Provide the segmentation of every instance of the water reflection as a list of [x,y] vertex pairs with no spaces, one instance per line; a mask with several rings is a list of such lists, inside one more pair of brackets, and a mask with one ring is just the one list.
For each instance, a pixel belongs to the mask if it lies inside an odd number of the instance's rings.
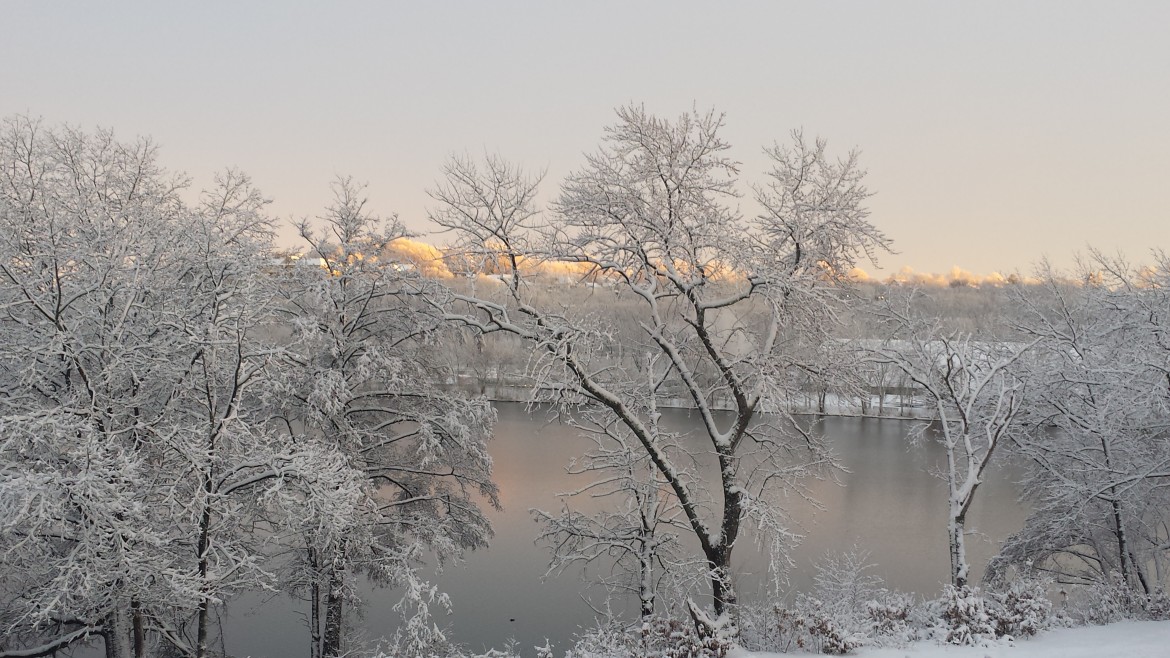
[[[537,413],[529,416],[522,404],[500,404],[496,437],[490,446],[504,511],[490,513],[496,534],[489,549],[470,555],[464,563],[447,568],[436,580],[452,599],[451,637],[475,650],[500,646],[513,637],[525,651],[548,638],[563,650],[570,637],[593,622],[593,612],[583,597],[602,603],[603,593],[591,590],[579,572],[545,580],[548,553],[532,541],[539,531],[528,512],[529,508],[560,509],[557,493],[580,486],[585,480],[565,475],[567,461],[592,445],[566,426]],[[841,476],[842,487],[830,481],[814,482],[811,489],[824,508],[820,511],[798,497],[787,504],[806,539],[792,554],[796,566],[790,581],[795,589],[809,586],[813,563],[827,551],[841,551],[858,544],[871,552],[876,571],[891,587],[933,595],[948,577],[945,483],[927,472],[943,459],[940,447],[927,443],[911,449],[906,437],[914,427],[912,421],[842,418],[827,419],[820,428],[849,472]],[[228,653],[258,658],[308,655],[303,605],[285,598],[250,596],[234,601],[223,624]],[[1021,527],[1026,513],[1017,502],[1010,470],[1001,468],[990,473],[969,516],[969,527],[983,536],[972,538],[968,549],[976,580],[1000,540]],[[391,608],[399,597],[393,590],[364,591],[367,603],[361,627],[369,639],[393,633],[397,618]],[[737,546],[741,596],[751,597],[766,580],[752,541],[745,539]],[[682,429],[694,422],[685,410],[669,413],[666,420]]]

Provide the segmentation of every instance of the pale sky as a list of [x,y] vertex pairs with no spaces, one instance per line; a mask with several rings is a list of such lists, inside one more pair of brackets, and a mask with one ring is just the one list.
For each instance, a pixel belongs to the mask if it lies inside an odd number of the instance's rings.
[[615,107],[633,101],[672,118],[694,106],[727,112],[726,133],[749,181],[765,166],[759,149],[797,128],[826,138],[839,153],[857,147],[869,174],[874,222],[893,239],[898,253],[881,259],[886,273],[907,265],[921,271],[1027,271],[1043,255],[1062,265],[1087,244],[1144,260],[1152,247],[1170,248],[1170,3],[984,2],[530,3],[249,2],[129,3],[5,2],[0,5],[0,116],[26,112],[50,123],[112,127],[123,139],[148,134],[161,144],[163,163],[207,184],[214,170],[233,165],[250,173],[282,217],[315,215],[328,201],[328,183],[338,173],[368,182],[372,206],[384,213],[396,212],[414,230],[427,231],[425,192],[449,153],[491,150],[534,169],[547,169],[546,194],[594,148]]

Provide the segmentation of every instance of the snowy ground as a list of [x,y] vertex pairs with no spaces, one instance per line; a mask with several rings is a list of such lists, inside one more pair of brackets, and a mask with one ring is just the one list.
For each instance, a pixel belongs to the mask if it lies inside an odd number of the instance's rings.
[[[928,657],[963,658],[1170,658],[1170,622],[1135,622],[1051,630],[1033,639],[1021,640],[1011,644],[1001,644],[988,647],[966,647],[940,646],[931,642],[920,642],[903,649],[861,649],[854,654],[862,658],[924,658]],[[738,650],[729,654],[728,658],[792,658],[801,654],[756,653]]]

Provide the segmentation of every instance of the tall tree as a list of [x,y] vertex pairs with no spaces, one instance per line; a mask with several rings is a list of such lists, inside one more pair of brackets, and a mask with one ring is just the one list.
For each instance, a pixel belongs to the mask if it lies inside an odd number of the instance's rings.
[[405,643],[421,653],[427,643],[443,637],[427,615],[438,594],[419,579],[418,566],[425,557],[444,561],[486,544],[492,530],[479,505],[498,507],[498,491],[491,479],[491,460],[485,449],[496,416],[484,398],[470,399],[441,388],[449,375],[433,364],[441,362],[427,354],[443,322],[422,299],[444,295],[438,282],[422,278],[410,264],[396,259],[391,246],[406,235],[395,219],[384,220],[369,212],[362,187],[345,177],[333,184],[334,203],[316,223],[302,222],[299,229],[310,250],[290,271],[284,289],[284,311],[292,325],[296,367],[289,373],[286,418],[291,433],[329,443],[342,451],[350,467],[363,475],[362,498],[367,512],[345,536],[322,537],[309,525],[303,534],[313,656],[339,656],[345,649],[345,609],[358,602],[353,579],[359,572],[387,585],[406,586]]
[[1041,350],[1029,367],[1039,387],[1029,414],[1033,430],[1016,446],[1028,466],[1025,493],[1034,510],[1023,530],[1009,538],[992,564],[994,577],[1001,577],[1009,566],[1025,566],[1054,573],[1061,581],[1077,583],[1116,581],[1146,596],[1166,583],[1170,542],[1168,523],[1170,464],[1170,347],[1168,335],[1170,264],[1161,256],[1152,268],[1137,268],[1094,251],[1074,278],[1044,266],[1040,285],[1017,291],[1022,331],[1040,340]]
[[569,474],[592,477],[590,482],[576,490],[563,493],[564,505],[559,515],[533,509],[533,515],[544,527],[538,539],[550,546],[551,553],[549,573],[562,573],[570,567],[593,568],[595,577],[611,596],[633,595],[637,597],[640,617],[647,618],[656,613],[659,592],[675,593],[688,591],[699,566],[685,548],[680,535],[689,531],[685,514],[675,499],[664,491],[667,485],[625,427],[611,417],[589,414],[594,421],[609,422],[606,426],[589,427],[586,418],[580,416],[575,422],[594,442],[596,446],[569,465]]
[[891,340],[871,349],[872,362],[900,370],[924,399],[934,422],[921,427],[921,432],[936,439],[944,449],[946,460],[940,471],[948,490],[948,540],[951,584],[957,587],[967,586],[970,575],[970,565],[966,554],[967,516],[993,459],[1004,451],[1003,446],[1022,435],[1026,381],[1018,364],[1035,346],[1036,341],[977,340],[971,333],[946,331],[940,328],[936,318],[916,316],[909,304],[899,308],[894,299],[887,299],[879,311],[888,324]]
[[[482,165],[461,157],[447,163],[444,180],[430,193],[437,203],[430,217],[454,235],[454,247],[464,262],[490,262],[499,269],[500,293],[482,294],[470,289],[455,295],[445,317],[484,333],[502,332],[523,338],[533,349],[537,399],[561,402],[600,415],[592,427],[616,424],[651,464],[682,513],[700,550],[716,613],[730,612],[737,602],[731,557],[746,521],[774,546],[774,566],[782,564],[779,552],[792,535],[773,497],[780,492],[803,492],[802,480],[835,464],[819,437],[805,432],[785,413],[786,401],[809,371],[822,369],[818,346],[828,341],[844,274],[858,258],[885,247],[885,237],[868,222],[864,203],[868,196],[855,153],[837,161],[826,155],[824,142],[807,143],[798,133],[790,146],[765,149],[773,164],[765,185],[754,189],[761,213],[747,220],[736,211],[738,165],[728,157],[721,115],[692,112],[672,122],[626,106],[605,133],[602,147],[566,179],[550,214],[541,213],[536,202],[538,180],[491,156]],[[637,343],[615,349],[613,325],[602,315],[558,306],[537,277],[554,266],[588,284],[636,300]],[[696,436],[680,440],[660,425],[655,399],[666,394],[684,397],[702,419]],[[653,373],[639,372],[638,364],[646,352],[658,355]],[[635,363],[615,361],[618,354],[634,355]]]
[[152,331],[161,310],[148,301],[155,292],[170,289],[175,280],[167,264],[166,244],[184,214],[176,192],[185,182],[164,174],[155,163],[155,149],[147,140],[122,144],[106,131],[91,136],[72,129],[47,129],[34,120],[18,117],[4,121],[2,158],[3,288],[5,310],[3,476],[5,587],[12,603],[5,610],[17,638],[35,637],[42,631],[84,628],[105,634],[108,654],[128,656],[133,605],[169,596],[167,589],[192,592],[196,587],[168,552],[154,550],[169,540],[165,527],[142,512],[140,492],[148,488],[150,459],[141,450],[144,406],[153,393],[141,385],[158,372],[156,359],[169,360],[173,333]]
[[44,655],[96,634],[103,636],[108,657],[145,656],[163,643],[187,656],[207,655],[210,607],[235,591],[267,583],[259,545],[249,531],[264,507],[282,497],[282,484],[307,473],[331,486],[305,487],[309,499],[345,500],[345,463],[330,459],[325,445],[293,444],[270,429],[260,399],[273,382],[276,349],[263,336],[271,307],[258,277],[267,234],[262,198],[239,172],[225,173],[198,206],[186,206],[177,195],[185,181],[161,170],[150,141],[120,142],[110,133],[44,128],[37,122],[17,117],[4,122],[0,145],[0,293],[5,314],[0,321],[5,340],[0,379],[0,549],[3,553],[1,612],[13,655]]

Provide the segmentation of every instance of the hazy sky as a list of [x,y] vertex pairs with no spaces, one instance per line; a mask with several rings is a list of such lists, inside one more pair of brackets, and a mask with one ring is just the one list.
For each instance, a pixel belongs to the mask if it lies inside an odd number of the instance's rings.
[[886,272],[907,264],[919,270],[1027,271],[1042,254],[1063,265],[1088,244],[1143,259],[1152,247],[1170,248],[1170,3],[974,2],[631,3],[565,2],[312,3],[270,2],[109,3],[19,2],[0,2],[0,114],[29,113],[52,123],[113,127],[123,138],[150,134],[163,146],[163,163],[206,183],[214,170],[230,165],[250,172],[281,217],[313,215],[328,201],[328,183],[336,173],[367,181],[373,207],[398,214],[415,230],[427,230],[425,190],[450,152],[490,150],[548,173],[547,193],[593,149],[617,105],[636,102],[670,117],[696,106],[727,112],[727,137],[749,180],[765,165],[759,149],[798,127],[827,138],[836,150],[861,149],[871,188],[873,219],[894,241],[898,253],[881,259]]

